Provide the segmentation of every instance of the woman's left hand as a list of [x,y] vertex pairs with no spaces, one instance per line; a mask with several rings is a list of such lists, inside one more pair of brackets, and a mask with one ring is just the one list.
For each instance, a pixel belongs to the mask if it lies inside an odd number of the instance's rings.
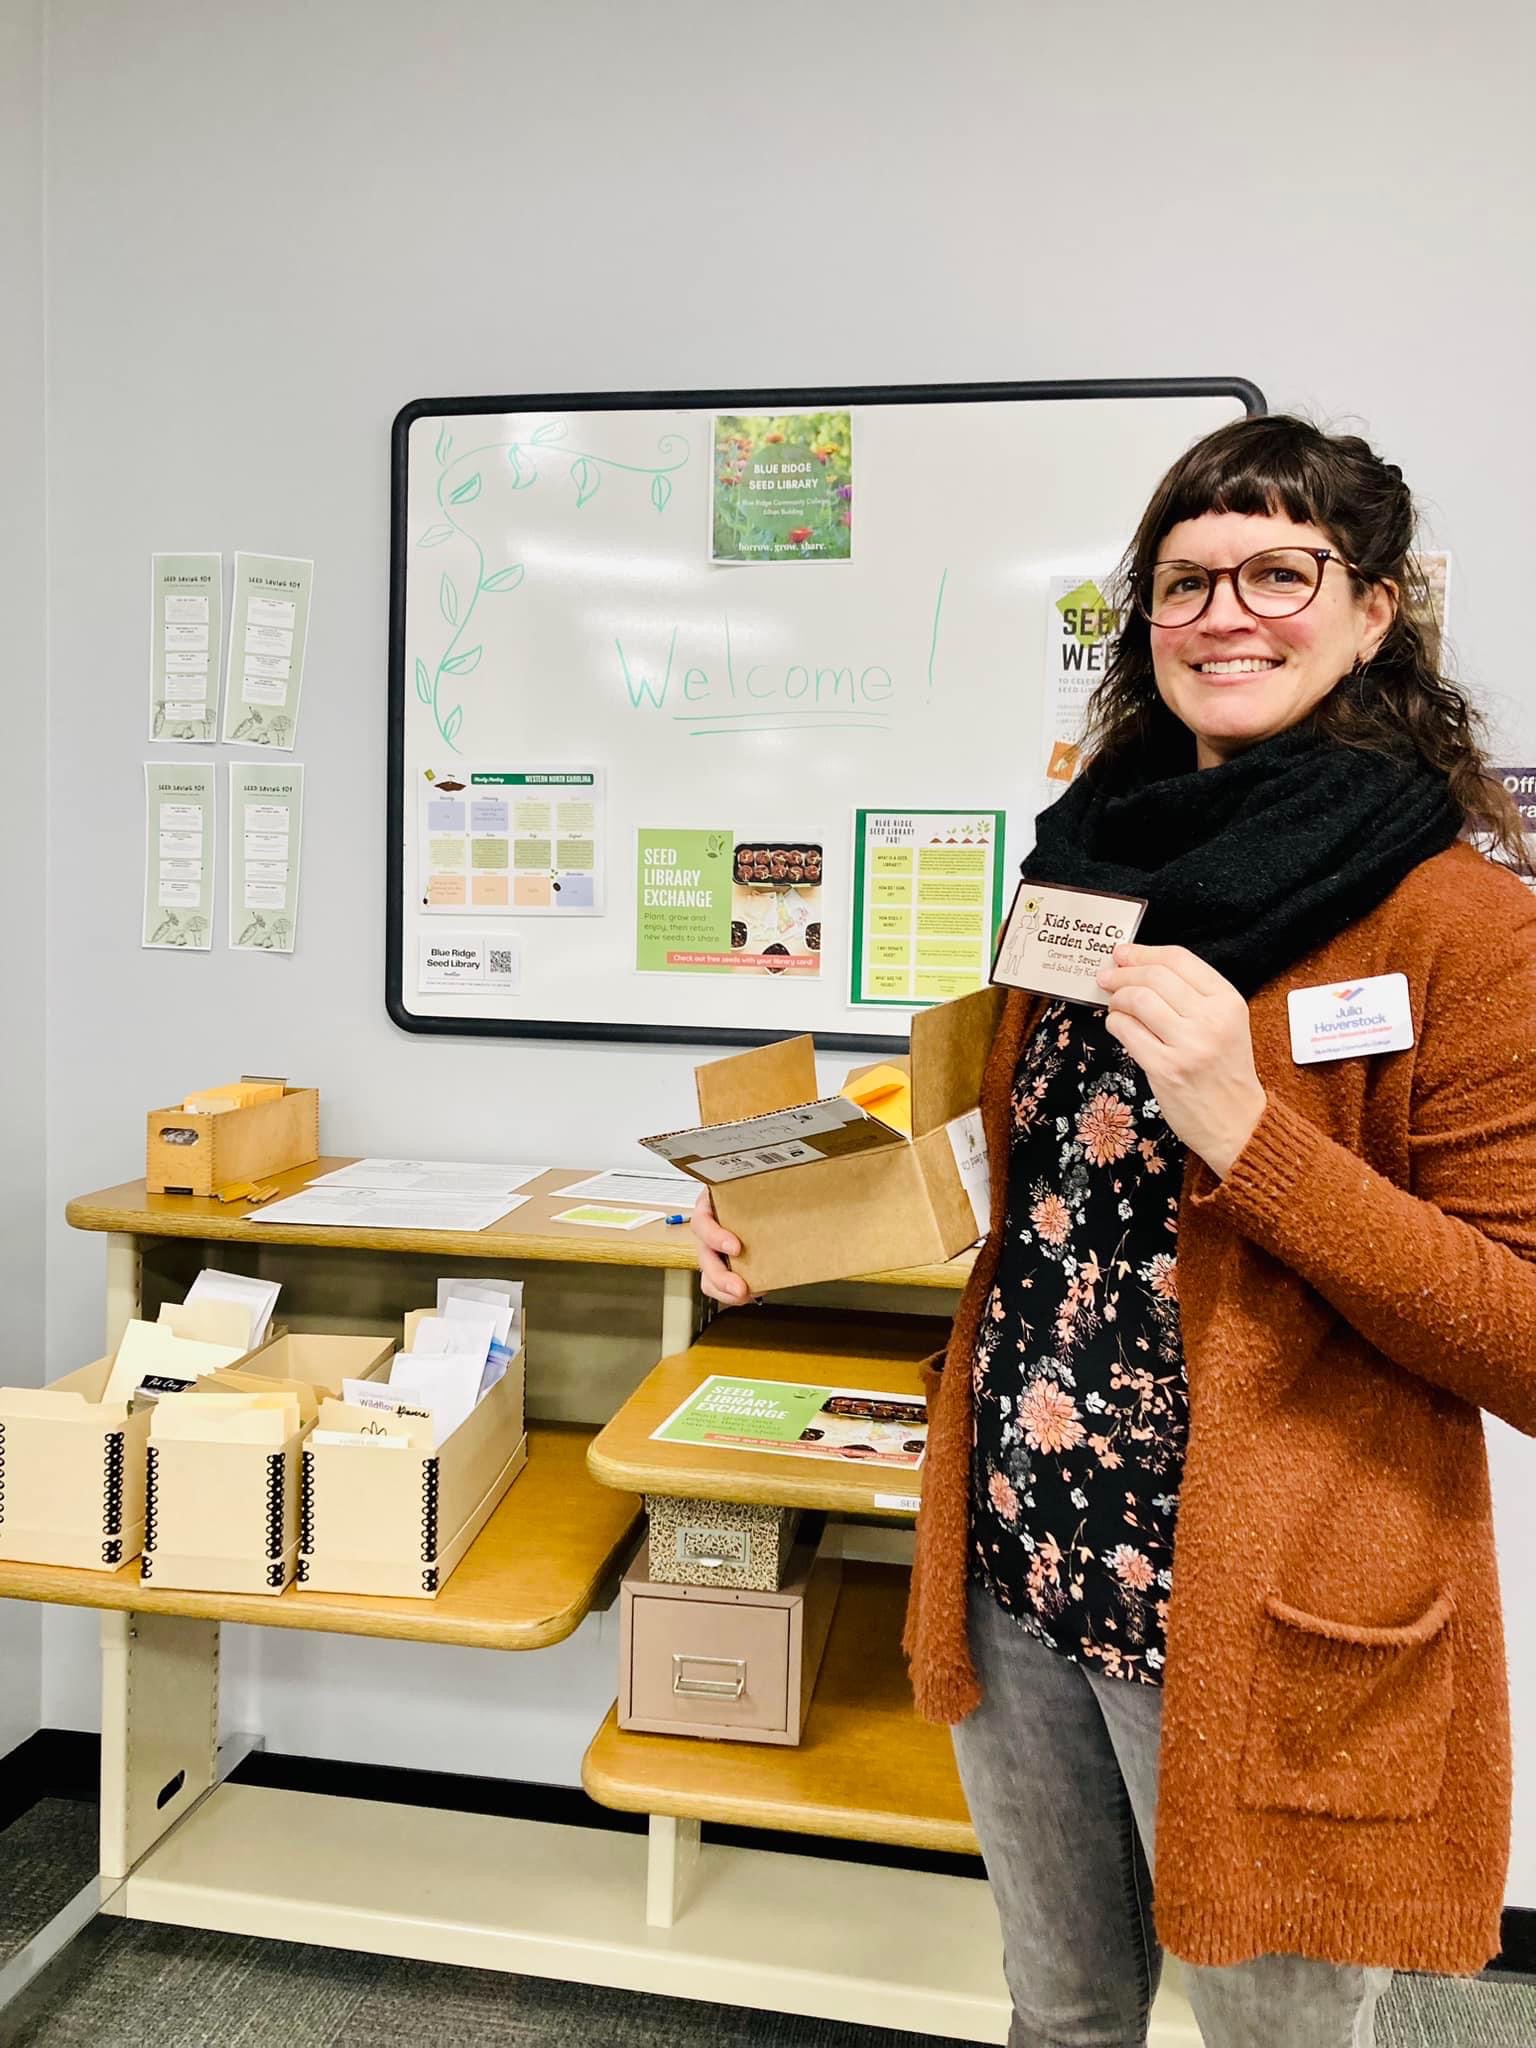
[[1107,1026],[1146,1074],[1169,1128],[1222,1179],[1249,1140],[1268,1102],[1255,1070],[1247,1004],[1236,988],[1184,947],[1125,944],[1116,946],[1112,963],[1097,974],[1098,985],[1109,993]]

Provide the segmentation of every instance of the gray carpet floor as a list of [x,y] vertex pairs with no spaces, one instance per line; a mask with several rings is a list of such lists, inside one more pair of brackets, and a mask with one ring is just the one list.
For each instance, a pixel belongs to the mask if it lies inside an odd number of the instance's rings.
[[[6,2048],[381,2048],[697,2048],[955,2048],[927,2037],[462,1969],[101,1918],[82,1937],[42,2010],[0,2030]],[[1378,2012],[1377,2048],[1536,2048],[1536,1984],[1400,1976]],[[0,1835],[0,1961],[20,1947],[95,1870],[95,1807],[46,1799]]]

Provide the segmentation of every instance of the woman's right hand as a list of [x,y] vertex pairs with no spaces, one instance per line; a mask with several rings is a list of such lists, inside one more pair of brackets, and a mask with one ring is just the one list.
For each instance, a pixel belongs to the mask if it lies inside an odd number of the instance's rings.
[[720,1225],[715,1216],[710,1192],[706,1188],[699,1196],[692,1214],[690,1227],[698,1243],[702,1293],[707,1297],[727,1306],[739,1305],[749,1299],[750,1290],[745,1279],[731,1271],[725,1260],[741,1252],[740,1241]]

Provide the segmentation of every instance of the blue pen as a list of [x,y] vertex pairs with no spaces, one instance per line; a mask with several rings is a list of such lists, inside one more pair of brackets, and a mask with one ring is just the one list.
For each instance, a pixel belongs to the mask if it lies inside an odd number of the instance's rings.
[[688,1220],[685,1214],[680,1213],[666,1216],[663,1220],[668,1225],[682,1225]]

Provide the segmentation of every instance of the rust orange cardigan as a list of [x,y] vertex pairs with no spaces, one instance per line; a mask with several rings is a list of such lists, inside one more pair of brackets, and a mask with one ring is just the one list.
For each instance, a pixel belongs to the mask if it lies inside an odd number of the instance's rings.
[[[1257,1069],[1270,1105],[1224,1182],[1191,1157],[1182,1194],[1177,1253],[1191,1418],[1170,1598],[1154,1910],[1161,1941],[1186,1960],[1219,1966],[1268,1952],[1422,1971],[1473,1973],[1496,1953],[1509,1847],[1511,1772],[1507,1678],[1481,1409],[1536,1434],[1536,898],[1478,854],[1458,845],[1418,867],[1379,908],[1258,992],[1250,1006]],[[930,1392],[932,1421],[906,1638],[919,1710],[933,1720],[963,1719],[980,1698],[965,1633],[973,1344],[995,1268],[1007,1189],[1010,1087],[1036,999],[1010,996],[989,1063],[983,1106],[992,1165],[992,1219]],[[1408,979],[1417,1043],[1402,1053],[1298,1067],[1290,1058],[1286,992],[1399,971]]]

